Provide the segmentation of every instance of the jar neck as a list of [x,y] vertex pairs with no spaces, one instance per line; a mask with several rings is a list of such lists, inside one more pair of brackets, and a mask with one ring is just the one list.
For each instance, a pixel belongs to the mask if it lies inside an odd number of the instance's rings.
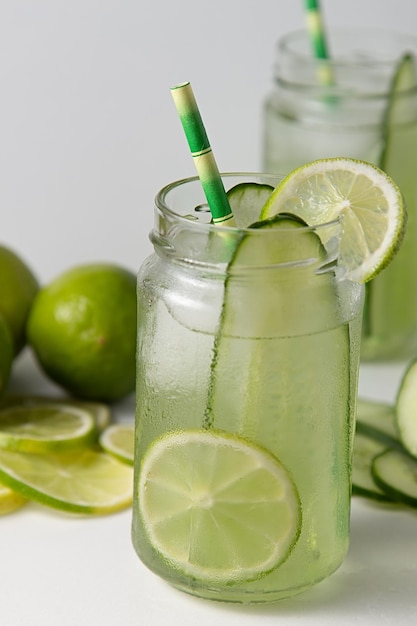
[[[195,208],[199,214],[204,203],[202,187],[197,177],[168,185],[156,196],[155,217],[155,225],[150,237],[156,253],[168,264],[184,267],[191,271],[210,274],[249,276],[260,271],[276,272],[278,276],[288,277],[293,272],[305,271],[314,274],[334,265],[338,252],[341,227],[340,222],[336,221],[314,227],[284,228],[233,228],[205,223],[195,215]],[[267,179],[276,185],[280,177],[248,174],[223,175],[224,186],[228,189],[241,182],[252,182],[256,179],[264,184]],[[241,254],[243,243],[245,247],[245,254]]]

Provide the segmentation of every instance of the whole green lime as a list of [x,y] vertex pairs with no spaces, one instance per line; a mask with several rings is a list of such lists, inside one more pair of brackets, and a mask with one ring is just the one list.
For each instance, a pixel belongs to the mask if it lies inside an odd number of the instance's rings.
[[27,264],[12,250],[0,244],[0,312],[3,316],[10,329],[12,336],[15,355],[19,352],[26,343],[25,328],[28,314],[34,298],[39,288],[38,281]]
[[43,371],[55,382],[77,397],[95,400],[113,401],[121,398],[133,391],[135,386],[135,358],[137,309],[136,300],[136,276],[128,270],[112,264],[99,263],[83,265],[68,270],[40,290],[35,299],[28,319],[27,332],[28,340]]
[[14,354],[12,337],[8,325],[0,313],[0,397],[6,388],[9,378]]

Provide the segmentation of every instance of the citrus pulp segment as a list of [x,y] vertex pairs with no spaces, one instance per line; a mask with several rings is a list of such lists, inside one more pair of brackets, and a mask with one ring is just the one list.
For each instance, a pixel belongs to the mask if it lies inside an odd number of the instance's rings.
[[0,449],[0,481],[25,497],[55,508],[73,513],[104,514],[115,512],[131,505],[133,484],[133,469],[109,455],[86,448],[71,452],[47,455],[16,452]]
[[121,461],[126,462],[133,465],[134,457],[134,424],[112,424],[105,429],[101,434],[99,438],[99,442],[102,448],[108,453],[113,455]]
[[289,554],[299,535],[301,523],[301,512],[298,492],[290,476],[279,460],[263,449],[236,436],[215,431],[189,430],[167,433],[153,443],[145,454],[139,475],[138,496],[141,517],[150,542],[164,560],[184,573],[199,579],[230,583],[255,579],[277,567]]
[[30,407],[20,406],[9,406],[0,410],[0,448],[21,451],[34,452],[59,451],[87,445],[93,441],[96,435],[94,418],[89,411],[71,405],[47,403],[34,405]]
[[294,170],[278,185],[265,204],[261,212],[261,220],[283,212],[297,214],[311,226],[333,221],[341,216],[343,230],[340,241],[339,265],[349,279],[358,282],[365,282],[371,279],[389,263],[399,247],[405,232],[406,220],[406,211],[400,189],[388,175],[372,164],[354,159],[346,158],[332,158],[314,161]]

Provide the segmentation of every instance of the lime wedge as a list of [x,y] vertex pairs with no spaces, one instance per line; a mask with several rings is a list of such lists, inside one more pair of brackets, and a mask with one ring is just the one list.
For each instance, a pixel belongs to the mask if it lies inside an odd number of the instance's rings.
[[127,463],[133,465],[134,457],[134,424],[112,424],[102,432],[99,438],[99,442],[103,450],[119,459],[119,460]]
[[400,190],[391,178],[380,169],[366,162],[347,158],[335,158],[314,161],[294,170],[279,184],[267,201],[261,212],[261,220],[283,212],[297,214],[310,225],[316,225],[332,221],[342,216],[343,233],[340,240],[339,265],[349,279],[358,282],[365,282],[371,279],[390,262],[398,249],[404,236],[406,223],[406,211]]
[[0,483],[0,515],[7,514],[13,512],[24,505],[28,501],[23,496],[6,486]]
[[133,484],[133,469],[111,456],[88,448],[84,448],[76,451],[49,455],[14,452],[0,448],[0,481],[24,497],[58,509],[75,513],[104,514],[115,512],[131,505]]
[[148,449],[142,462],[138,485],[138,501],[145,530],[153,547],[172,567],[201,580],[231,583],[255,579],[274,569],[286,559],[299,535],[301,523],[301,512],[298,494],[290,476],[279,460],[263,449],[235,436],[214,431],[191,430],[180,432],[169,432],[153,443]]
[[258,219],[259,213],[273,191],[273,187],[269,185],[261,183],[240,183],[228,190],[227,195],[232,212],[234,216],[237,227],[242,228],[247,227]]
[[35,452],[58,451],[85,446],[93,442],[96,436],[95,422],[93,417],[89,411],[71,405],[49,403],[29,406],[11,406],[0,410],[0,448],[19,451]]

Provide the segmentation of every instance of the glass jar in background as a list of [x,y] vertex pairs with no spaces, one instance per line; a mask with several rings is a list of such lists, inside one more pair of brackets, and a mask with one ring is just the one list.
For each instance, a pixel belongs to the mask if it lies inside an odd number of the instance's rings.
[[[138,555],[149,569],[183,591],[207,598],[235,602],[271,602],[301,592],[333,573],[343,561],[349,541],[350,473],[359,362],[363,285],[336,278],[333,266],[341,227],[338,221],[312,228],[290,226],[284,221],[281,227],[241,229],[216,226],[200,220],[206,202],[198,178],[175,182],[157,193],[155,223],[151,236],[155,251],[143,264],[138,276],[138,316],[136,436],[132,539]],[[244,181],[276,185],[278,177],[257,175],[224,175],[225,189]]]
[[417,52],[417,40],[412,37],[385,31],[335,28],[329,31],[331,61],[319,61],[313,58],[308,33],[301,31],[287,34],[278,42],[273,89],[266,101],[264,109],[263,169],[270,172],[285,173],[312,160],[328,157],[346,156],[370,161],[385,170],[401,188],[408,208],[408,224],[406,236],[399,254],[388,268],[367,285],[363,322],[362,355],[363,360],[404,360],[417,355],[417,87],[415,63]]

